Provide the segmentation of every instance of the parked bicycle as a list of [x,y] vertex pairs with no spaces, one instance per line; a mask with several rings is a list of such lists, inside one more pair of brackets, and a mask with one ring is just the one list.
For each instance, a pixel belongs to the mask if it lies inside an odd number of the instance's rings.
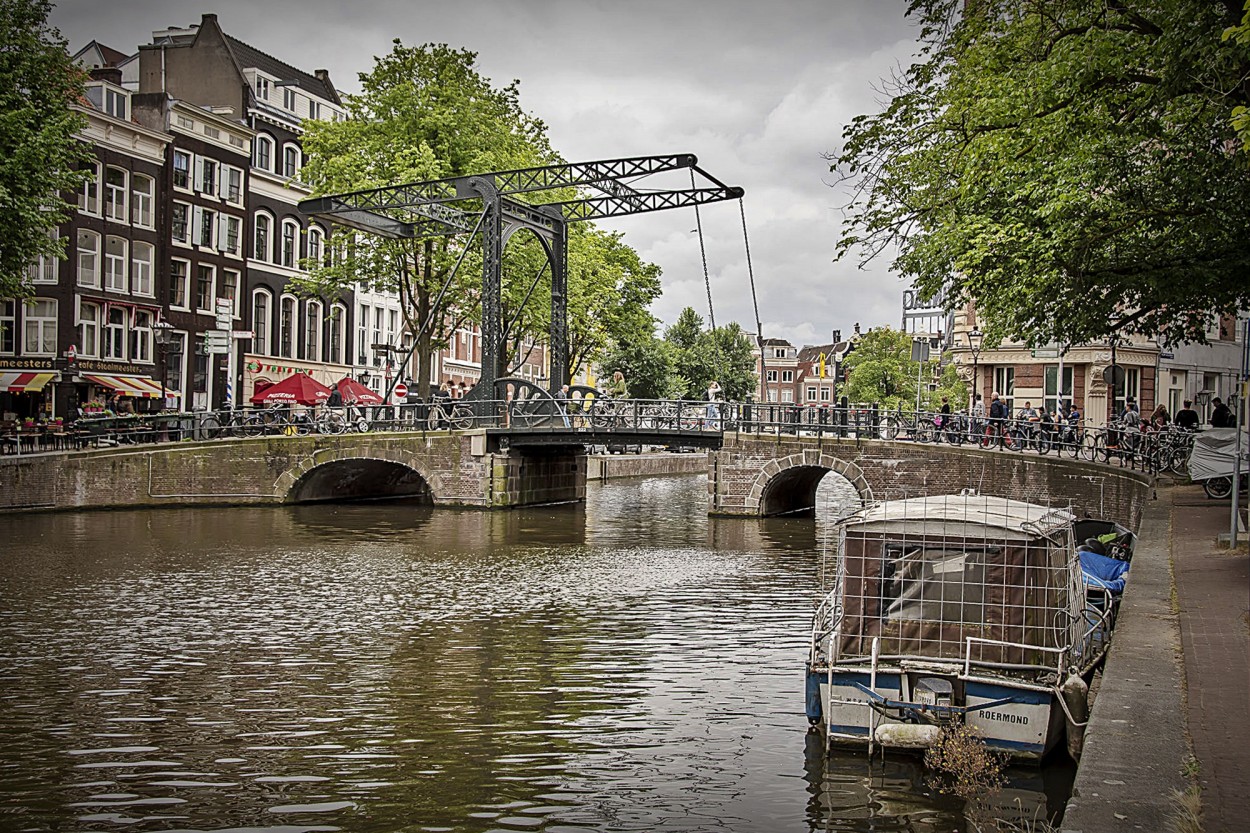
[[441,430],[445,429],[464,430],[471,428],[474,424],[475,414],[470,406],[458,400],[442,397],[433,399],[429,406],[426,423],[429,430]]

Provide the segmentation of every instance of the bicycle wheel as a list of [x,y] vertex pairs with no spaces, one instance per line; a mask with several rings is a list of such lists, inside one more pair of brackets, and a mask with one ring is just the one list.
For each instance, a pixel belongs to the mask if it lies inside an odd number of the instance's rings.
[[339,435],[345,432],[347,427],[346,418],[340,413],[331,411],[324,414],[318,422],[317,429],[319,433],[331,435]]
[[474,415],[472,411],[468,406],[460,405],[455,405],[449,421],[452,428],[459,430],[465,430],[472,427],[474,420]]
[[241,432],[243,436],[250,437],[260,436],[266,432],[266,422],[262,416],[254,414],[246,418],[241,427]]
[[917,423],[917,425],[913,432],[913,437],[915,441],[926,443],[932,443],[935,438],[934,426],[925,422]]
[[1050,436],[1046,433],[1042,433],[1037,436],[1035,443],[1037,452],[1041,455],[1047,455],[1051,449],[1052,443]]
[[1065,435],[1065,441],[1062,450],[1068,454],[1071,458],[1076,458],[1082,453],[1082,443],[1083,437],[1079,434],[1075,432],[1070,432]]
[[199,428],[201,438],[206,439],[217,439],[221,434],[221,423],[214,414],[204,414],[200,421]]
[[883,440],[895,440],[898,436],[900,429],[898,421],[893,418],[883,418],[879,424],[879,437]]
[[1229,497],[1232,491],[1232,484],[1231,477],[1217,477],[1206,480],[1202,482],[1203,488],[1208,497],[1214,499],[1223,499]]

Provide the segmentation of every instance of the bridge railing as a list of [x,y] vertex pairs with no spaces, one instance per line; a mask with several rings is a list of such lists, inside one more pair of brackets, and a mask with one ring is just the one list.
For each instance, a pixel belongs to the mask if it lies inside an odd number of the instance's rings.
[[953,414],[888,412],[869,407],[808,406],[787,403],[717,402],[629,399],[590,396],[571,399],[533,398],[437,400],[401,405],[251,408],[211,412],[168,413],[82,419],[55,434],[54,441],[37,445],[42,451],[136,443],[305,435],[314,433],[334,435],[374,431],[415,432],[500,428],[515,431],[571,431],[597,434],[639,432],[654,435],[658,445],[670,433],[679,445],[681,436],[729,431],[762,434],[893,440],[959,445],[970,444],[989,449],[1057,455],[1122,465],[1154,472],[1169,470],[1185,474],[1194,434],[1180,430],[1144,431],[1115,427],[1099,429],[1063,423],[975,419],[963,412]]

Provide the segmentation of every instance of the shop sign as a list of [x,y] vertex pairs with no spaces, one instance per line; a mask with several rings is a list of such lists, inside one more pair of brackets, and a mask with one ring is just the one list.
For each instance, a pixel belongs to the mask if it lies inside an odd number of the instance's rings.
[[19,370],[54,370],[54,359],[50,358],[39,359],[33,358],[16,358],[0,357],[0,366],[6,369]]
[[128,364],[80,359],[76,361],[75,369],[80,372],[86,371],[138,375],[148,375],[152,372],[152,368],[141,368]]

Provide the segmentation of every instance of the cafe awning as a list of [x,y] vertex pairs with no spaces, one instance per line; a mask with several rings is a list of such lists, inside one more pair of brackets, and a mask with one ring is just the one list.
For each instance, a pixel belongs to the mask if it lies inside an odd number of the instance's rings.
[[8,370],[0,368],[0,392],[17,393],[28,393],[39,392],[55,374],[54,372],[41,372]]
[[145,398],[159,398],[161,394],[161,385],[148,377],[127,375],[81,374],[85,381],[110,388],[125,396]]

